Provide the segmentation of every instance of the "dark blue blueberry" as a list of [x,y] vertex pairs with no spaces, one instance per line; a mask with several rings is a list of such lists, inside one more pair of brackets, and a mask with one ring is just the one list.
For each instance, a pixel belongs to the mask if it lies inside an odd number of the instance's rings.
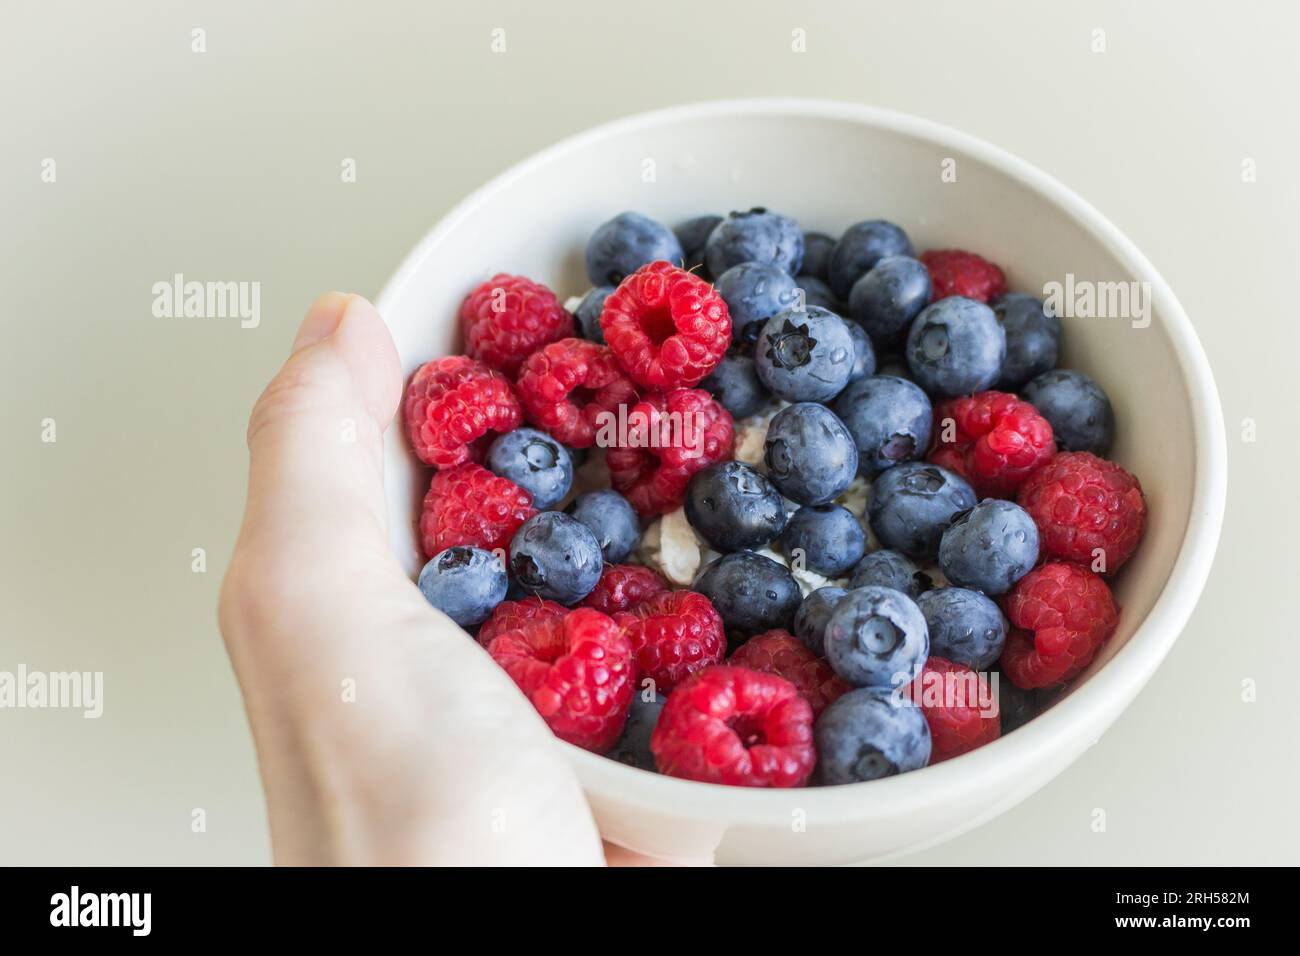
[[943,534],[939,550],[939,565],[945,577],[953,584],[982,591],[989,595],[998,595],[1006,592],[1035,565],[1039,554],[1039,537],[1036,525],[1024,509],[1010,501],[986,499],[970,510],[956,515]]
[[774,264],[792,276],[798,274],[804,254],[803,235],[794,219],[757,207],[745,212],[733,212],[710,233],[705,247],[705,262],[712,276],[720,276],[728,269],[743,262],[759,262]]
[[875,352],[869,337],[859,324],[852,321],[846,321],[846,325],[854,342],[855,356],[854,364],[849,379],[850,384],[865,378],[875,373],[876,361]]
[[925,309],[914,320],[907,337],[905,353],[913,379],[931,395],[948,398],[986,390],[997,381],[1006,354],[1006,337],[991,308],[979,301],[954,295],[936,302]]
[[791,402],[824,402],[834,398],[848,384],[856,359],[855,345],[844,319],[825,309],[811,306],[804,311],[788,310],[775,314],[764,323],[754,350],[757,374],[770,393]]
[[547,510],[529,519],[515,533],[510,546],[510,570],[514,578],[530,593],[567,605],[574,604],[590,593],[600,578],[603,566],[601,547],[595,535],[588,527],[569,515]]
[[918,605],[926,619],[930,637],[930,648],[933,655],[966,665],[976,671],[985,671],[999,659],[1005,641],[1008,625],[999,608],[990,598],[980,592],[958,587],[944,587],[927,591],[918,598]]
[[1033,379],[1023,390],[1022,397],[1033,405],[1051,425],[1058,449],[1065,451],[1087,451],[1105,457],[1114,439],[1115,417],[1111,404],[1105,393],[1095,381],[1081,372],[1062,369],[1046,372]]
[[931,757],[931,735],[922,709],[908,701],[900,701],[887,689],[863,688],[843,695],[830,705],[816,723],[814,739],[817,756],[817,782],[823,785],[852,784],[891,776],[924,767]]
[[937,558],[942,535],[955,516],[975,506],[978,497],[964,478],[944,468],[920,461],[902,463],[879,474],[873,483],[872,496],[868,511],[870,525],[877,537],[885,546],[913,557],[933,560]]
[[764,322],[773,315],[797,305],[799,294],[794,278],[771,263],[748,262],[733,266],[715,280],[715,288],[727,304],[732,321],[733,340],[752,343],[758,336]]
[[722,221],[722,217],[717,215],[702,215],[686,221],[675,228],[674,232],[683,250],[685,268],[700,274],[704,263],[704,252],[707,240],[714,228]]
[[500,435],[490,444],[486,460],[487,466],[493,473],[506,478],[533,495],[533,507],[542,510],[554,507],[568,495],[573,479],[573,465],[567,448],[543,432],[525,427]]
[[650,739],[668,696],[654,689],[651,681],[646,687],[637,686],[634,692],[625,728],[619,741],[607,756],[623,763],[646,771],[657,772],[650,746]]
[[693,589],[709,598],[723,620],[728,631],[750,636],[776,628],[789,628],[794,614],[801,602],[801,591],[788,568],[769,558],[750,551],[739,551],[718,558],[705,567],[693,585]]
[[748,465],[732,460],[709,466],[692,477],[688,485],[684,507],[688,522],[710,545],[721,551],[760,549],[780,535],[787,519],[782,496],[773,483]]
[[825,651],[824,638],[826,626],[835,607],[848,593],[847,589],[829,586],[816,589],[805,597],[794,617],[792,633],[807,647],[819,656],[824,656]]
[[902,592],[914,600],[932,586],[932,580],[917,565],[900,552],[889,549],[882,549],[866,555],[854,568],[850,581],[850,588],[873,586],[892,588]]
[[999,298],[992,306],[997,320],[1004,330],[1006,341],[1006,354],[997,388],[1004,391],[1016,392],[1030,380],[1056,366],[1062,330],[1059,318],[1049,312],[1041,299],[1022,293],[1008,293]]
[[895,376],[873,375],[850,384],[831,406],[851,433],[859,453],[859,465],[864,474],[870,475],[898,463],[921,457],[929,448],[934,413],[929,399],[917,384]]
[[995,696],[998,702],[1000,731],[1003,736],[1022,726],[1045,709],[1045,699],[1042,691],[1021,689],[1014,684],[1002,673],[994,675],[997,679]]
[[604,561],[615,564],[624,562],[639,543],[641,531],[637,514],[628,501],[618,492],[611,489],[602,489],[584,493],[576,497],[565,511],[593,532],[601,549]]
[[764,458],[771,481],[788,498],[802,505],[825,504],[841,494],[852,482],[858,467],[858,454],[852,436],[842,422],[825,406],[811,402],[803,402],[785,407],[771,419],[765,438]]
[[508,586],[507,574],[500,558],[491,552],[473,547],[457,546],[440,551],[421,569],[417,586],[429,603],[463,627],[481,624],[506,597]]
[[605,344],[604,333],[599,323],[605,300],[614,290],[614,286],[600,286],[592,289],[584,295],[574,313],[581,338],[601,344]]
[[671,230],[656,221],[636,212],[624,212],[598,227],[589,240],[586,250],[586,266],[588,277],[594,286],[616,286],[628,275],[649,262],[664,260],[679,266],[684,257],[681,245]]
[[757,376],[753,358],[739,353],[728,353],[710,375],[699,385],[716,398],[737,421],[759,413],[768,403],[771,398]]
[[865,549],[865,533],[858,519],[844,507],[834,504],[802,506],[791,516],[781,537],[782,548],[793,567],[801,566],[825,577],[835,578],[844,575],[861,559]]
[[810,276],[823,280],[827,279],[830,260],[837,241],[830,236],[819,232],[804,232],[804,256],[801,268],[801,273],[806,276]]
[[862,325],[877,346],[884,347],[898,345],[905,336],[912,321],[930,303],[931,285],[928,269],[918,260],[904,256],[891,256],[879,261],[873,268],[854,283],[848,298],[848,315]]
[[913,600],[896,589],[874,586],[852,589],[833,611],[825,632],[825,655],[833,670],[852,685],[894,688],[910,682],[919,674],[929,654],[928,633],[924,617]]
[[827,309],[837,314],[841,314],[841,305],[830,289],[829,285],[823,280],[814,276],[802,274],[795,278],[795,283],[803,292],[803,304],[805,308],[815,306]]
[[827,278],[834,293],[842,300],[847,299],[853,286],[859,278],[873,269],[880,260],[892,256],[913,256],[914,250],[905,232],[895,224],[884,220],[871,220],[854,224],[844,233],[833,250],[828,267]]

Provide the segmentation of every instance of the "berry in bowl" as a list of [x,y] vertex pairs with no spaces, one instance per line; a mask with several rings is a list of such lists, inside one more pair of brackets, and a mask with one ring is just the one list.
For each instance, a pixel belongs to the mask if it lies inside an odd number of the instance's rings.
[[[569,751],[606,839],[661,857],[743,863],[832,863],[884,858],[942,840],[994,816],[1040,787],[1100,736],[1154,671],[1195,604],[1217,541],[1224,492],[1223,431],[1212,379],[1187,319],[1153,268],[1105,220],[1058,184],[992,147],[931,124],[862,107],[795,100],[692,106],[622,121],[567,141],[511,170],[462,203],[418,246],[379,299],[410,377],[401,428],[390,431],[386,461],[393,545],[429,600],[471,633],[528,697]],[[1145,291],[1141,313],[1094,318],[1048,290],[1125,281]],[[939,178],[943,160],[957,163],[958,183]]]

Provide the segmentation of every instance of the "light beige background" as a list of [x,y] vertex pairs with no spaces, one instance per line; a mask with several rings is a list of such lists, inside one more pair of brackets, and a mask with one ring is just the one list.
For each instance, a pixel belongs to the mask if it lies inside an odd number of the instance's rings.
[[[1093,3],[370,3],[138,2],[69,4],[6,2],[0,22],[0,422],[3,426],[0,669],[104,670],[107,708],[99,721],[68,712],[0,710],[0,863],[262,863],[270,858],[256,769],[238,694],[215,627],[214,602],[243,501],[244,421],[253,398],[282,359],[300,315],[317,292],[336,287],[374,295],[411,244],[462,196],[508,165],[563,136],[620,115],[689,100],[767,94],[831,97],[889,106],[954,125],[1006,147],[1066,182],[1113,219],[1162,270],[1192,316],[1218,378],[1229,434],[1230,502],[1218,562],[1194,620],[1146,691],[1096,747],[1040,794],[979,831],[911,858],[910,863],[1296,863],[1296,556],[1297,263],[1300,259],[1300,142],[1292,102],[1300,81],[1293,44],[1300,20],[1284,3]],[[262,325],[243,331],[234,320],[154,319],[150,286],[178,271],[191,278],[261,282]],[[507,53],[490,53],[490,30],[506,29]],[[191,572],[191,549],[206,548],[208,572]],[[57,420],[57,443],[40,442],[42,419]],[[191,29],[206,29],[207,53],[191,52]],[[343,159],[356,159],[358,182],[340,183]],[[206,810],[207,833],[191,832],[192,809]],[[41,183],[43,159],[57,161],[57,182]],[[791,52],[794,29],[806,30],[807,53]],[[1242,702],[1244,680],[1256,681],[1258,701]],[[1255,161],[1258,181],[1243,182],[1243,160]],[[1257,423],[1257,441],[1242,441],[1243,420]],[[1096,28],[1105,30],[1106,52],[1091,52]],[[1093,832],[1094,809],[1106,811],[1106,832]]]

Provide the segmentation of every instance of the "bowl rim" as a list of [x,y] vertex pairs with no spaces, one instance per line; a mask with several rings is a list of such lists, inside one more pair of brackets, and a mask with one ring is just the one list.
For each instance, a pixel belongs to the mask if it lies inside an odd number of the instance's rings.
[[[635,809],[726,826],[771,826],[777,818],[788,825],[788,808],[795,802],[822,826],[901,815],[951,801],[962,792],[1018,777],[1026,768],[1048,760],[1066,738],[1078,739],[1080,727],[1096,728],[1093,743],[1138,694],[1181,633],[1206,583],[1221,531],[1227,484],[1226,434],[1218,394],[1207,357],[1182,306],[1155,267],[1115,225],[1069,188],[1024,160],[973,135],[933,121],[876,106],[822,99],[775,97],[702,101],[648,111],[612,120],[567,137],[509,167],[457,203],[413,248],[385,285],[376,305],[384,316],[443,240],[491,197],[543,165],[609,138],[689,121],[758,116],[824,119],[871,127],[959,150],[995,169],[1062,210],[1117,257],[1137,280],[1150,282],[1155,310],[1162,316],[1188,395],[1194,446],[1193,488],[1186,528],[1177,558],[1154,605],[1123,647],[1093,675],[1054,706],[1015,732],[961,757],[892,778],[842,786],[780,790],[747,789],[684,780],[648,773],[562,742],[586,789]],[[402,440],[395,427],[386,440]],[[1048,776],[1020,799],[1048,781]]]

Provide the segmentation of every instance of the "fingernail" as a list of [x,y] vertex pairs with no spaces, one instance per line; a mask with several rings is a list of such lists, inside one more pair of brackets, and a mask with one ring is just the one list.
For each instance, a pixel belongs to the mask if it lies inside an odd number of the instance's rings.
[[350,296],[340,292],[331,292],[323,295],[311,306],[298,331],[291,349],[291,355],[328,337],[338,328],[345,314]]

